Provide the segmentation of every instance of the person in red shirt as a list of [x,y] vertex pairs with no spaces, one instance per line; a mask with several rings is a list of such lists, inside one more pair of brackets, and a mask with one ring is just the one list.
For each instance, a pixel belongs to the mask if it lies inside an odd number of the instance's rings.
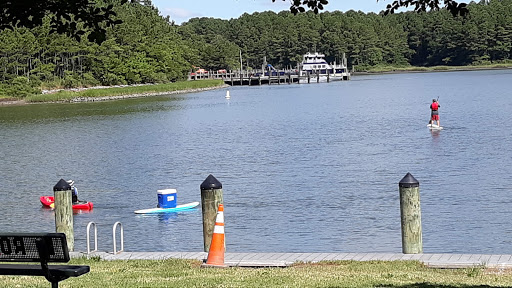
[[432,102],[434,102],[430,105],[431,113],[431,117],[430,124],[434,125],[434,121],[438,122],[437,123],[437,126],[440,126],[439,114],[438,110],[440,107],[440,106],[436,99],[433,99]]

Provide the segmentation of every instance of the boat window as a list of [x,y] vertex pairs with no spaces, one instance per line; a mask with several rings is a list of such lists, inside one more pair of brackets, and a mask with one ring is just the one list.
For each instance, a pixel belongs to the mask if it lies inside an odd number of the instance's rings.
[[316,69],[316,65],[313,65],[313,68]]

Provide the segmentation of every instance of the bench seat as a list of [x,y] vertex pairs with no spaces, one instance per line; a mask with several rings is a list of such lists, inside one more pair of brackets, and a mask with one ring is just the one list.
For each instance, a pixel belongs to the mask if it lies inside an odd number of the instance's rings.
[[[44,276],[51,284],[51,288],[57,288],[60,281],[73,277],[77,277],[90,272],[90,266],[74,265],[65,265],[49,264],[49,262],[54,263],[66,263],[70,261],[70,257],[65,233],[0,233],[0,262],[10,262],[8,263],[0,263],[0,275],[29,276]],[[40,264],[26,264],[27,262]]]
[[[41,265],[29,264],[0,264],[0,275],[32,276],[45,276],[45,272],[41,269]],[[91,270],[89,266],[67,265],[48,265],[48,269],[51,275],[59,277],[77,277],[87,273]]]

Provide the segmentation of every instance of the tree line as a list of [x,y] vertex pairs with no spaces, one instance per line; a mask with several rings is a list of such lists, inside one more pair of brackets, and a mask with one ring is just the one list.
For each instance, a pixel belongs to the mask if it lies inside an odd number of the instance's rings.
[[53,33],[51,14],[43,18],[41,25],[33,27],[17,27],[0,31],[0,96],[22,97],[38,92],[41,88],[172,82],[186,79],[188,73],[199,67],[210,70],[225,69],[237,70],[240,66],[239,54],[241,50],[244,69],[260,68],[265,56],[267,62],[278,68],[296,67],[306,52],[316,51],[325,54],[328,61],[340,61],[345,54],[349,66],[361,70],[380,65],[393,66],[421,66],[486,64],[510,61],[512,50],[512,0],[493,0],[467,4],[469,13],[464,17],[454,17],[447,9],[422,13],[409,12],[390,14],[365,13],[356,11],[315,13],[311,11],[295,15],[288,11],[245,14],[236,19],[226,20],[207,18],[195,18],[178,26],[168,17],[162,17],[154,6],[119,0],[97,0],[95,6],[108,8],[116,14],[112,21],[117,21],[118,25],[105,26],[105,38],[101,41],[86,41],[91,38],[87,28],[78,22],[78,29],[85,33],[70,35]]
[[[193,19],[182,25],[181,30],[189,31],[188,34],[207,41],[217,36],[222,37],[240,47],[244,56],[244,65],[255,68],[261,67],[262,59],[265,55],[267,61],[278,67],[296,66],[302,55],[309,51],[317,51],[326,55],[329,61],[339,60],[345,52],[349,67],[355,66],[361,70],[378,65],[409,66],[434,66],[445,65],[454,66],[497,63],[511,60],[512,46],[512,0],[491,0],[478,3],[471,2],[467,7],[470,12],[464,17],[454,17],[449,10],[432,11],[424,13],[407,12],[386,15],[356,11],[314,13],[310,12],[294,15],[286,11],[279,13],[268,12],[249,14],[228,21],[208,18]],[[214,59],[204,59],[214,69],[226,64]],[[237,53],[232,52],[230,58],[237,57]]]

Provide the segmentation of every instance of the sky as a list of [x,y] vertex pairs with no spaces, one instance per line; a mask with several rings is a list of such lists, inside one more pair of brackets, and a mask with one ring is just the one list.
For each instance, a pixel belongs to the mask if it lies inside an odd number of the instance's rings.
[[[277,0],[273,3],[272,0],[152,0],[152,4],[157,7],[163,17],[168,15],[177,25],[187,21],[191,18],[200,17],[210,17],[228,20],[232,18],[237,18],[246,13],[251,14],[255,12],[274,11],[276,13],[283,10],[289,11],[290,4],[290,0]],[[391,4],[393,0],[358,0],[330,0],[328,5],[325,6],[324,11],[334,11],[338,10],[344,12],[351,10],[360,11],[367,13],[372,12],[377,13],[385,9],[387,4]]]

